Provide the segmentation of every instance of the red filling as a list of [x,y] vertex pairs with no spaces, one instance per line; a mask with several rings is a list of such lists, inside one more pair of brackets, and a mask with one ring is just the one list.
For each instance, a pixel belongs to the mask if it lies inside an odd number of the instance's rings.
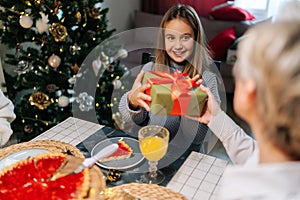
[[47,157],[40,159],[36,161],[30,160],[25,164],[20,165],[13,168],[0,176],[0,199],[20,199],[24,200],[47,199],[53,199],[57,200],[62,199],[74,199],[76,196],[76,192],[78,188],[82,185],[84,177],[82,172],[57,179],[58,180],[52,181],[48,180],[53,173],[54,173],[64,160],[64,157],[55,156],[57,157]]
[[113,157],[126,155],[131,153],[132,151],[132,149],[123,141],[118,141],[118,149],[107,157]]

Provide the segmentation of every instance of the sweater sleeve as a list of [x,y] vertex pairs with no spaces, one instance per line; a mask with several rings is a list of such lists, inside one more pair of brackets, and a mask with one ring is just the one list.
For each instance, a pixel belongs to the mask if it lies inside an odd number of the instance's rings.
[[139,108],[138,110],[134,110],[130,109],[128,99],[128,92],[121,97],[121,99],[119,105],[119,110],[122,117],[126,122],[133,122],[138,125],[144,125],[148,123],[149,119],[149,113],[143,108]]
[[[136,110],[132,110],[129,106],[128,95],[129,92],[126,92],[121,98],[119,104],[119,111],[122,116],[123,120],[124,120],[127,122],[132,122],[132,121],[136,124],[142,126],[146,125],[149,121],[149,114],[144,108],[140,108]],[[153,62],[149,62],[145,64],[142,69],[144,71],[148,71],[152,69],[153,69]]]
[[214,96],[219,104],[221,103],[220,96],[218,90],[218,84],[216,76],[214,73],[208,71],[204,71],[202,77],[203,80],[205,85],[209,88],[211,92]]
[[6,97],[4,95],[0,89],[0,146],[4,145],[9,139],[13,132],[11,128],[10,124],[16,117],[15,113],[14,112],[14,106],[12,102]]
[[245,164],[257,149],[257,144],[255,140],[243,131],[225,112],[222,111],[214,117],[212,119],[208,124],[208,126],[219,139],[222,143],[233,164]]

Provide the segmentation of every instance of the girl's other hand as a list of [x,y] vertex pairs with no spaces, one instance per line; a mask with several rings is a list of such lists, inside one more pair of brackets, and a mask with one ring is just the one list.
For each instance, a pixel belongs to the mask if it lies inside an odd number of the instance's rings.
[[196,75],[191,79],[196,83],[197,86],[201,85],[202,81],[202,79],[200,79],[200,75],[198,74]]
[[128,95],[128,99],[131,106],[135,108],[142,107],[144,107],[149,113],[150,109],[150,108],[146,101],[151,101],[151,96],[148,95],[144,93],[146,89],[150,88],[152,86],[149,84],[142,84],[142,80],[144,75],[144,71],[141,71],[136,78],[131,90],[129,91]]
[[214,116],[215,116],[222,111],[218,103],[213,95],[209,89],[209,88],[206,87],[202,85],[200,85],[201,90],[206,93],[207,93],[208,96],[207,101],[204,106],[202,111],[199,117],[191,116],[186,116],[189,118],[193,120],[195,120],[205,124],[208,124]]

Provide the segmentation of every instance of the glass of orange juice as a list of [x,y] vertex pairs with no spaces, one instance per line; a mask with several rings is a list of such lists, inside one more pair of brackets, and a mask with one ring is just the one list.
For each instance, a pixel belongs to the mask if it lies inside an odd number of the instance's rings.
[[157,165],[159,160],[166,154],[168,148],[169,138],[169,131],[165,128],[161,126],[155,125],[149,125],[144,127],[143,127],[139,130],[138,134],[139,142],[139,146],[142,153],[149,163],[149,172],[148,172],[142,176],[140,182],[142,182],[152,184],[157,184],[161,183],[164,179],[165,177],[163,173],[157,169]]

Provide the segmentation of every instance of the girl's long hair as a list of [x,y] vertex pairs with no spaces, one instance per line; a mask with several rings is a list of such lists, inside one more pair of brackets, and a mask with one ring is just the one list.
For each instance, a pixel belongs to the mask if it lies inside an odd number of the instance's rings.
[[166,24],[170,21],[174,19],[178,19],[183,20],[191,26],[195,36],[194,49],[192,54],[185,63],[184,69],[183,71],[189,74],[190,77],[194,77],[197,74],[201,75],[203,69],[209,66],[212,62],[212,58],[210,57],[210,53],[206,46],[207,42],[203,28],[199,17],[195,10],[191,6],[179,4],[176,4],[169,9],[164,16],[161,23],[159,32],[156,52],[155,59],[155,70],[165,71],[169,71],[170,59],[165,49],[165,39],[164,35]]

